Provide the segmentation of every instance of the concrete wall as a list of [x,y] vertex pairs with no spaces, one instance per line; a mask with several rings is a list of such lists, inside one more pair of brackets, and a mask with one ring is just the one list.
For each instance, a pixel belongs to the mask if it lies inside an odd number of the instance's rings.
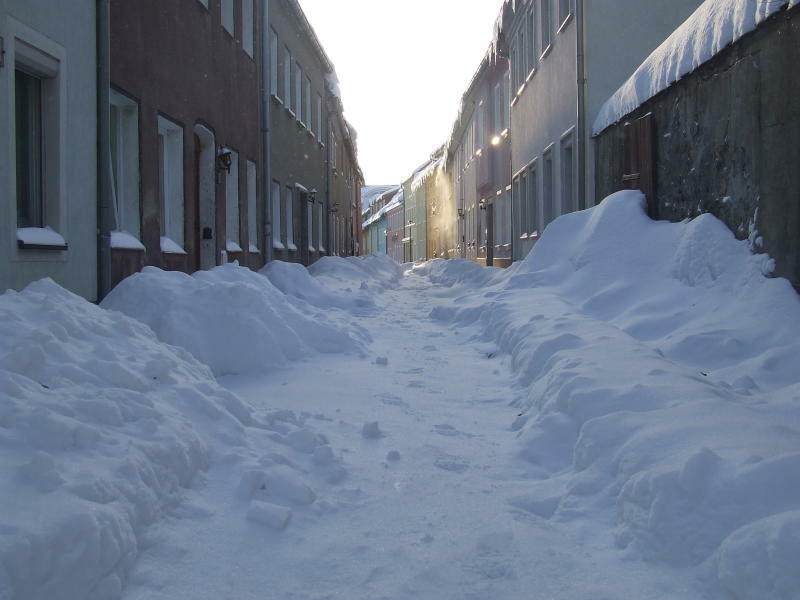
[[[0,0],[0,32],[5,48],[5,66],[0,69],[0,292],[9,288],[18,290],[43,277],[50,277],[66,288],[90,300],[97,298],[97,248],[96,225],[97,198],[96,157],[96,4],[94,0],[74,0],[62,3],[49,0]],[[21,250],[17,248],[16,233],[17,220],[15,171],[14,95],[15,49],[18,38],[59,60],[58,91],[58,123],[54,133],[58,143],[54,155],[56,174],[47,180],[53,203],[46,212],[45,223],[60,233],[68,244],[67,251]]]
[[[741,240],[747,238],[754,227],[763,243],[754,248],[768,252],[776,261],[775,275],[789,278],[800,290],[800,115],[800,78],[797,66],[800,62],[800,6],[779,14],[625,118],[626,122],[653,113],[656,179],[655,217],[677,221],[709,212],[722,219]],[[622,188],[624,126],[623,122],[604,131],[596,140],[596,182],[599,198]]]

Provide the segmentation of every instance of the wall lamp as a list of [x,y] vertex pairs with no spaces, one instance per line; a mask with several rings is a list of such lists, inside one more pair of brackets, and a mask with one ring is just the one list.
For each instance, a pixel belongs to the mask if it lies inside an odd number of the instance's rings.
[[216,167],[218,171],[226,171],[229,175],[232,163],[232,150],[225,146],[220,146],[218,150],[217,155]]
[[464,218],[464,209],[462,208],[458,208],[457,213],[458,211],[458,217],[460,218]]
[[482,210],[486,210],[487,206],[486,200],[481,200],[479,203],[479,209]]
[[313,188],[308,192],[310,202],[315,202],[316,198],[317,190]]

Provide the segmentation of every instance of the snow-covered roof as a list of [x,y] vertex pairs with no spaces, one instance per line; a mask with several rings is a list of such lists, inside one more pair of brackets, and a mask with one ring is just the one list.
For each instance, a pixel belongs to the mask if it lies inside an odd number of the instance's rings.
[[655,50],[634,73],[601,108],[593,126],[593,134],[597,134],[635,110],[645,102],[702,65],[728,46],[756,28],[769,17],[783,8],[797,5],[800,0],[706,0],[694,13]]
[[401,205],[404,200],[404,193],[402,188],[398,188],[394,193],[389,202],[362,224],[362,228],[366,228],[379,220],[392,210]]
[[442,158],[438,158],[428,162],[426,165],[416,171],[413,176],[411,183],[411,190],[414,191],[423,185],[424,181],[442,164]]
[[399,186],[395,185],[371,185],[362,187],[361,191],[362,207],[362,213],[366,212],[371,204],[378,198],[385,193],[389,191],[398,189]]

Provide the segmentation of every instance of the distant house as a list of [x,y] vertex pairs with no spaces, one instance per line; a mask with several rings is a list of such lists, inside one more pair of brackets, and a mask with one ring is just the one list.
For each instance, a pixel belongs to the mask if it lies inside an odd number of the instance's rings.
[[508,42],[511,65],[511,145],[513,184],[513,236],[515,261],[525,257],[548,224],[558,216],[591,206],[600,199],[594,193],[594,163],[591,123],[603,103],[656,47],[701,4],[701,0],[671,0],[667,2],[645,2],[639,0],[515,0],[512,19],[505,23],[502,34]]
[[364,255],[375,254],[386,254],[386,213],[384,209],[390,200],[399,190],[399,186],[383,185],[362,186],[361,193],[363,210],[361,217],[363,243],[360,253]]
[[405,229],[404,219],[405,213],[405,208],[404,197],[402,188],[399,188],[394,194],[386,208],[386,235],[387,255],[394,261],[402,264],[404,261],[404,246],[403,241]]
[[6,0],[0,4],[0,117],[0,237],[0,293],[8,288],[19,290],[37,279],[49,277],[73,292],[91,300],[98,298],[97,205],[97,42],[95,35],[98,17],[96,0],[57,2],[50,0]]
[[768,252],[775,262],[774,274],[788,278],[800,291],[800,113],[797,108],[800,89],[800,6],[779,2],[767,3],[757,12],[747,0],[721,0],[703,5],[648,57],[598,111],[594,126],[596,135],[596,184],[599,197],[624,188],[642,189],[648,198],[650,217],[677,221],[709,212],[722,219],[740,240],[750,238],[753,250]]
[[428,259],[427,232],[427,194],[429,189],[425,182],[442,167],[442,158],[434,156],[417,168],[409,178],[402,185],[404,200],[405,228],[405,235],[402,240],[404,244],[404,262],[414,262]]

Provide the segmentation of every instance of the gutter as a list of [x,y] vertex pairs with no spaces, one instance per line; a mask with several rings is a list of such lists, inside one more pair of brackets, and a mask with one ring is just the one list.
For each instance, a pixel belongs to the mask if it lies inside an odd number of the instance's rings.
[[261,34],[259,38],[259,51],[261,62],[261,67],[259,71],[261,104],[261,146],[262,158],[261,163],[262,185],[262,192],[264,199],[266,231],[264,237],[264,252],[265,262],[271,262],[274,258],[273,238],[275,229],[272,222],[273,208],[272,204],[276,199],[272,198],[271,189],[271,137],[270,132],[271,102],[269,89],[271,77],[270,69],[271,59],[267,51],[267,41],[270,33],[269,18],[269,0],[262,0],[260,5],[261,13]]
[[586,100],[587,96],[586,91],[587,84],[585,58],[585,0],[576,0],[577,50],[576,48],[577,64],[577,135],[578,167],[578,209],[582,210],[587,208],[587,148],[586,125],[587,111]]
[[110,85],[111,81],[110,46],[110,0],[97,0],[96,9],[97,99],[97,220],[98,246],[97,267],[98,303],[112,290],[111,259],[111,231],[116,228],[115,212],[112,200],[113,194],[113,185],[111,180],[110,129]]

